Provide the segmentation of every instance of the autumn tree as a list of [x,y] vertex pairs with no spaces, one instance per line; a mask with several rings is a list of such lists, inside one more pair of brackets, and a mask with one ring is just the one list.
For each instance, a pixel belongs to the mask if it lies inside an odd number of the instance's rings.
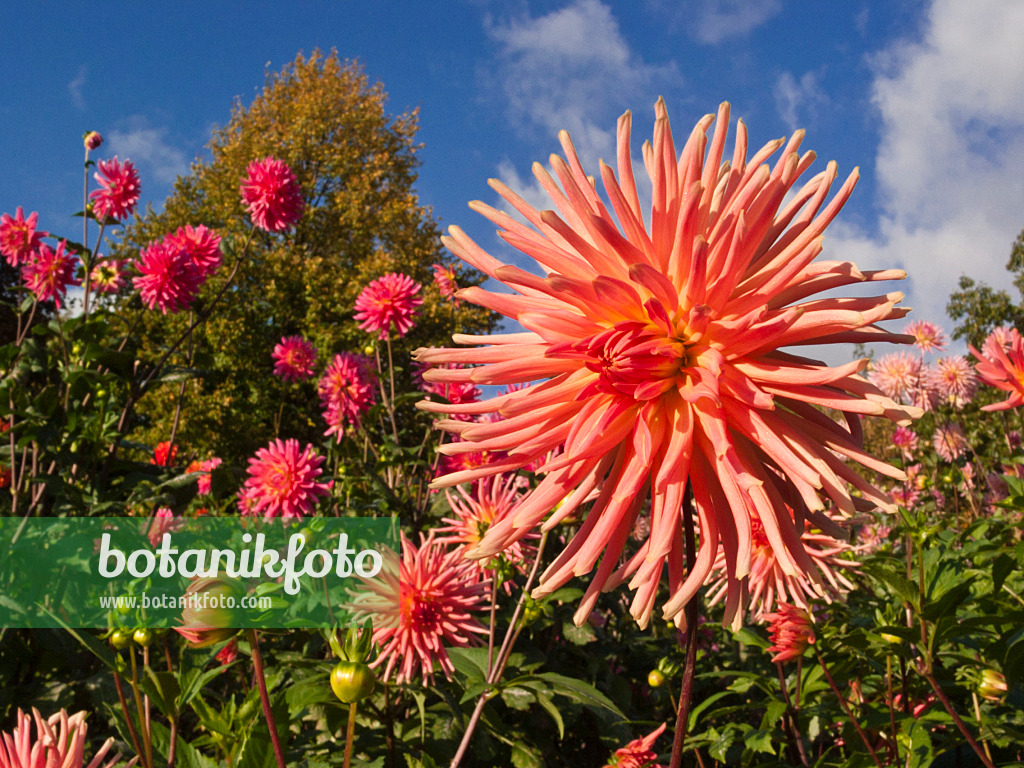
[[[230,122],[212,134],[209,160],[194,162],[189,175],[179,178],[161,213],[150,208],[128,228],[122,255],[134,258],[139,248],[187,224],[205,224],[222,234],[226,261],[188,312],[166,315],[142,309],[137,296],[125,300],[124,309],[137,324],[138,348],[158,350],[182,333],[220,291],[248,237],[252,240],[217,311],[181,346],[175,361],[201,377],[167,384],[141,404],[138,416],[149,425],[142,433],[151,444],[174,436],[187,455],[211,451],[237,466],[276,435],[313,439],[323,434],[314,381],[287,385],[274,376],[270,351],[283,335],[301,335],[316,343],[322,367],[339,350],[361,351],[375,341],[353,321],[355,298],[371,280],[393,270],[407,274],[423,285],[424,301],[415,330],[394,344],[395,367],[402,383],[410,381],[409,351],[419,346],[446,343],[453,329],[453,311],[432,283],[432,263],[455,265],[455,260],[440,248],[437,226],[430,209],[420,204],[413,186],[417,177],[416,110],[393,117],[386,110],[387,95],[380,83],[370,84],[359,65],[317,51],[307,58],[301,54],[280,72],[268,74],[263,92],[248,106],[236,102]],[[251,230],[238,193],[249,162],[269,156],[281,159],[295,171],[306,201],[304,216],[294,228],[279,234]],[[494,322],[485,312],[461,306],[455,319],[463,331],[483,330]],[[462,274],[464,285],[480,278]]]

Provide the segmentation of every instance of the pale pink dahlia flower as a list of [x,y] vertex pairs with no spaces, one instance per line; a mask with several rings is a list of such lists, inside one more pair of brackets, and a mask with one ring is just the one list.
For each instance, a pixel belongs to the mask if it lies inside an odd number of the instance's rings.
[[[108,768],[120,762],[120,754],[107,761],[103,762],[114,741],[112,737],[106,740],[91,760],[86,764],[84,751],[88,729],[85,712],[81,711],[69,716],[63,709],[44,720],[37,709],[33,708],[31,718],[19,709],[16,715],[14,730],[0,733],[0,768],[97,768],[101,765]],[[134,765],[134,758],[129,765]]]
[[335,435],[337,442],[341,442],[346,426],[360,426],[362,417],[373,404],[375,397],[375,381],[371,372],[371,361],[364,356],[347,352],[343,352],[334,356],[319,382],[318,391],[323,411],[324,418],[329,427],[324,436]]
[[[849,467],[844,459],[901,480],[904,473],[862,451],[859,417],[871,413],[908,425],[920,410],[899,405],[861,375],[866,359],[831,368],[810,357],[779,349],[842,342],[913,341],[875,325],[902,316],[900,292],[865,299],[814,296],[846,285],[906,277],[900,270],[862,272],[851,262],[819,261],[823,232],[853,191],[856,170],[830,201],[825,200],[837,174],[833,163],[791,195],[794,184],[815,157],[798,151],[804,134],[766,144],[748,164],[746,127],[740,121],[732,160],[722,162],[730,107],[723,103],[714,135],[706,136],[714,116],[703,117],[677,157],[664,103],[659,100],[653,145],[645,145],[643,155],[653,189],[652,209],[644,221],[630,160],[630,115],[619,120],[617,173],[601,164],[607,205],[584,171],[566,132],[559,135],[568,160],[553,156],[554,179],[537,164],[534,171],[558,210],[539,212],[499,181],[492,185],[532,227],[479,201],[471,206],[502,228],[502,238],[540,263],[546,278],[501,263],[454,226],[445,241],[451,252],[515,293],[494,293],[475,286],[458,291],[458,297],[499,312],[523,325],[524,332],[454,338],[469,349],[420,349],[415,357],[429,364],[464,363],[476,368],[428,370],[427,380],[498,385],[546,380],[474,405],[419,404],[438,413],[498,413],[503,419],[485,424],[443,419],[438,425],[463,439],[441,447],[443,454],[485,450],[507,454],[476,470],[457,472],[434,482],[440,488],[515,469],[561,450],[537,470],[545,477],[511,514],[488,530],[473,556],[486,558],[510,546],[539,525],[548,530],[596,495],[577,534],[542,577],[534,596],[548,595],[573,577],[597,570],[574,618],[585,622],[600,593],[626,581],[636,593],[630,610],[640,623],[648,622],[666,565],[669,582],[665,616],[681,621],[683,608],[709,576],[720,546],[727,557],[725,622],[739,622],[752,563],[754,523],[759,521],[784,573],[796,577],[816,571],[789,506],[824,529],[831,504],[847,515],[858,505],[847,488],[850,483],[865,497],[864,505],[895,509],[887,497]],[[695,566],[688,574],[683,564],[683,498],[690,485],[702,534]],[[618,563],[636,518],[650,501],[650,538],[623,564]],[[838,424],[815,406],[842,411],[846,420]],[[782,156],[770,167],[767,157],[783,146]]]
[[396,567],[395,558],[385,557],[385,568],[374,580],[368,581],[352,604],[360,615],[372,617],[374,626],[373,640],[382,650],[370,667],[385,665],[384,678],[388,679],[397,669],[396,682],[404,683],[420,676],[424,684],[433,679],[435,661],[449,680],[454,669],[445,647],[460,647],[475,644],[477,633],[486,634],[487,630],[472,614],[485,609],[487,582],[480,580],[478,572],[458,549],[446,547],[431,535],[421,539],[420,547],[416,546],[402,534],[402,560]]
[[977,378],[974,370],[964,356],[950,356],[937,359],[933,368],[928,371],[930,383],[944,401],[950,402],[960,406],[970,401],[977,389]]
[[307,379],[313,375],[317,358],[317,351],[314,345],[306,339],[298,335],[283,337],[272,351],[272,358],[274,362],[274,373],[285,381],[299,381]]
[[94,176],[101,187],[90,194],[93,204],[93,211],[98,219],[112,218],[120,221],[132,213],[137,205],[141,190],[138,172],[131,161],[127,160],[121,163],[116,156],[111,160],[97,162],[98,171]]
[[924,368],[920,358],[903,351],[884,355],[874,362],[868,375],[869,380],[880,389],[889,397],[897,400],[912,399],[914,391],[921,386],[924,374]]
[[301,220],[304,208],[304,201],[301,188],[294,173],[286,163],[273,157],[268,157],[262,160],[250,162],[240,190],[243,201],[254,225],[269,232],[281,232]]
[[657,754],[653,749],[654,744],[658,738],[666,729],[666,723],[661,726],[646,736],[629,742],[625,747],[616,750],[611,761],[603,768],[661,768],[656,762]]
[[413,327],[416,315],[416,308],[423,303],[423,299],[416,296],[422,287],[406,275],[398,273],[390,273],[371,282],[358,296],[355,303],[355,319],[360,321],[360,328],[372,333],[378,333],[378,338],[383,339],[388,337],[393,329],[400,338],[406,335]]
[[127,271],[126,266],[126,260],[105,259],[100,255],[90,274],[90,289],[99,294],[115,294],[126,285],[125,279]]
[[816,642],[813,623],[810,615],[805,609],[785,603],[780,603],[778,611],[763,618],[770,622],[769,637],[772,644],[766,651],[773,654],[772,663],[779,663],[800,657],[808,647]]
[[317,480],[322,473],[321,467],[325,459],[317,454],[312,445],[307,445],[301,451],[298,440],[293,439],[283,440],[275,439],[266,448],[257,450],[256,457],[249,460],[248,472],[250,476],[245,483],[250,514],[262,514],[265,518],[282,517],[301,517],[310,513],[320,497],[327,496],[330,486]]
[[53,300],[59,309],[68,287],[78,285],[79,281],[74,277],[78,262],[76,255],[65,251],[65,241],[60,241],[55,251],[44,244],[40,245],[30,260],[22,266],[22,277],[26,288],[32,291],[39,302]]
[[19,206],[13,219],[8,213],[0,214],[0,251],[11,266],[16,266],[29,260],[34,252],[38,250],[42,244],[42,238],[48,236],[47,232],[37,231],[38,212],[32,212],[26,220],[22,207]]
[[970,350],[973,356],[979,361],[976,370],[977,374],[984,383],[1009,393],[1006,400],[981,407],[986,411],[1006,410],[1024,405],[1024,341],[1016,329],[996,329],[1003,332],[997,336],[995,330],[987,339],[983,346],[984,355],[971,345]]
[[956,423],[937,427],[933,435],[933,447],[941,458],[947,462],[953,462],[965,453],[969,447],[969,442],[960,424]]
[[136,267],[141,274],[133,279],[134,286],[139,292],[142,303],[150,309],[158,309],[164,314],[177,312],[190,306],[195,299],[205,279],[202,272],[193,261],[188,251],[173,242],[168,237],[149,245],[141,251]]
[[946,345],[946,338],[944,333],[938,325],[929,321],[921,320],[915,320],[907,325],[904,329],[904,333],[914,337],[914,345],[923,353],[942,351]]

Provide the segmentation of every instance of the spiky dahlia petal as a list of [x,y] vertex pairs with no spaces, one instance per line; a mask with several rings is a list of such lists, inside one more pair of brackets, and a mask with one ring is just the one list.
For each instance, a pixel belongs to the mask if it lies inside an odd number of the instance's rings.
[[[461,438],[447,453],[487,449],[495,457],[483,466],[437,479],[438,488],[540,463],[541,482],[504,518],[490,527],[473,552],[487,558],[592,500],[577,534],[541,578],[535,594],[549,594],[573,577],[593,572],[592,583],[575,618],[583,621],[597,593],[627,580],[636,593],[631,611],[642,624],[649,621],[659,581],[667,576],[670,595],[664,611],[675,619],[710,574],[720,545],[724,553],[726,620],[740,620],[752,564],[753,530],[762,530],[783,574],[795,579],[816,569],[801,540],[805,520],[831,505],[848,513],[865,505],[893,509],[891,500],[832,453],[897,478],[904,474],[862,451],[858,418],[875,414],[907,426],[921,409],[904,405],[860,375],[864,362],[831,368],[799,352],[820,344],[881,340],[910,343],[915,337],[885,332],[876,323],[904,316],[899,292],[871,298],[819,297],[834,287],[905,277],[899,270],[862,272],[848,262],[819,262],[823,232],[850,196],[858,176],[855,170],[832,198],[827,197],[838,175],[834,163],[797,191],[794,185],[813,160],[813,153],[799,153],[802,131],[786,142],[770,142],[747,163],[746,131],[741,122],[732,159],[723,163],[729,107],[723,103],[710,138],[711,114],[700,121],[677,156],[664,104],[659,101],[653,142],[644,146],[644,162],[652,187],[652,210],[642,213],[630,159],[628,113],[619,121],[617,172],[602,164],[606,203],[582,168],[567,134],[559,135],[567,157],[552,159],[552,172],[533,168],[556,210],[539,212],[501,183],[491,184],[528,224],[480,203],[470,206],[499,225],[503,239],[539,263],[543,276],[505,265],[453,226],[444,242],[454,254],[514,292],[496,293],[475,286],[458,291],[458,298],[498,311],[521,325],[527,333],[455,339],[469,348],[417,351],[420,362],[469,366],[428,371],[424,380],[488,385],[523,384],[523,388],[464,409],[465,414],[495,413],[497,421],[469,425],[451,417],[438,424]],[[682,515],[686,487],[690,486],[703,535],[692,572],[683,567]],[[629,533],[640,514],[650,514],[649,537],[636,556],[619,565]],[[455,416],[458,407],[424,402],[424,409]],[[838,423],[818,408],[834,409],[844,416]],[[785,145],[774,166],[766,161]]]

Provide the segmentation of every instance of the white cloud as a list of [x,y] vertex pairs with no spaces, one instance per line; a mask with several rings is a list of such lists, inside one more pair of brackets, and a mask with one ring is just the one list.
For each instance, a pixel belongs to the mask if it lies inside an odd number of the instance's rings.
[[708,44],[716,44],[728,39],[745,36],[755,28],[765,23],[781,11],[782,7],[781,0],[698,0],[695,7],[690,7],[690,12],[696,12],[696,22],[691,30],[697,39]]
[[168,130],[164,127],[152,127],[144,117],[136,116],[129,119],[125,129],[113,129],[106,137],[110,154],[117,154],[122,160],[129,158],[157,182],[164,184],[173,183],[179,175],[187,173],[189,169],[189,161],[185,153],[171,143],[167,137]]
[[545,139],[552,138],[562,129],[568,130],[585,165],[594,165],[598,157],[611,158],[614,152],[614,119],[630,105],[634,105],[646,95],[652,105],[655,99],[654,89],[659,78],[670,74],[678,78],[674,65],[650,66],[630,49],[609,7],[596,0],[576,0],[572,4],[543,16],[515,19],[503,24],[489,23],[488,34],[499,45],[497,81],[513,120],[524,122],[519,127],[542,130]]
[[798,81],[791,72],[786,71],[779,76],[773,88],[773,92],[779,114],[791,130],[807,126],[813,122],[820,109],[828,105],[828,98],[819,85],[819,74],[815,72],[805,72]]
[[1024,35],[1024,4],[1011,0],[982,0],[968,5],[955,0],[936,0],[927,12],[920,41],[898,43],[874,58],[876,73],[872,96],[879,113],[881,138],[875,163],[881,213],[876,235],[838,231],[827,246],[833,257],[851,258],[866,268],[902,266],[910,275],[907,303],[918,310],[914,316],[938,321],[945,317],[945,303],[964,273],[1001,287],[1008,282],[1004,268],[1012,242],[1024,223],[1024,105],[1020,85],[1024,80],[1024,49],[1018,43]]
[[67,86],[73,105],[77,108],[81,110],[85,109],[86,105],[82,90],[87,80],[87,69],[83,64],[79,69],[74,79],[69,82]]

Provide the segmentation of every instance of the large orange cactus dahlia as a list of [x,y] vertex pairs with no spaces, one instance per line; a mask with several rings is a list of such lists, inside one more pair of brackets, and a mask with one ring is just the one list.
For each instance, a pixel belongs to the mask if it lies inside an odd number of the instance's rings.
[[[502,263],[453,226],[445,244],[463,260],[514,291],[511,295],[473,287],[459,290],[458,298],[496,310],[523,326],[522,333],[453,337],[464,348],[417,350],[416,359],[431,364],[459,363],[474,367],[435,368],[424,375],[427,380],[527,387],[475,404],[422,403],[421,408],[443,414],[497,414],[489,421],[440,420],[439,426],[461,438],[442,447],[442,452],[488,451],[489,464],[439,478],[434,486],[449,486],[542,461],[539,485],[487,531],[474,555],[490,557],[538,526],[548,530],[589,502],[580,529],[544,574],[534,595],[548,594],[574,577],[595,571],[575,618],[586,620],[600,592],[626,582],[635,592],[631,612],[644,625],[652,614],[660,581],[667,571],[666,617],[682,620],[683,608],[709,576],[721,546],[727,565],[726,622],[740,622],[751,565],[752,529],[757,521],[785,574],[817,576],[801,541],[806,519],[835,536],[843,533],[824,510],[850,514],[859,506],[892,508],[890,498],[848,467],[848,461],[899,480],[904,474],[862,451],[859,417],[870,413],[905,425],[921,411],[898,404],[861,375],[866,359],[831,367],[805,354],[817,344],[914,340],[882,329],[876,323],[905,316],[901,292],[868,298],[819,297],[820,293],[851,284],[903,278],[902,270],[863,272],[850,262],[818,260],[824,231],[850,196],[859,174],[855,170],[830,201],[827,196],[838,174],[834,163],[790,193],[815,156],[799,151],[804,132],[767,144],[748,161],[746,128],[738,122],[732,159],[723,162],[730,107],[723,103],[711,138],[712,114],[700,120],[677,155],[664,104],[658,101],[653,141],[643,146],[643,160],[652,185],[651,211],[643,214],[630,158],[630,114],[618,121],[618,173],[601,163],[606,203],[584,171],[566,132],[559,135],[566,157],[552,156],[553,177],[537,164],[533,169],[558,211],[537,211],[499,181],[492,186],[531,226],[477,201],[470,206],[499,226],[501,238],[539,263],[545,277]],[[682,516],[686,484],[690,484],[701,537],[693,569],[685,569]],[[640,514],[650,515],[649,534],[637,553],[623,559],[624,546]],[[774,166],[766,161],[782,147]]]

